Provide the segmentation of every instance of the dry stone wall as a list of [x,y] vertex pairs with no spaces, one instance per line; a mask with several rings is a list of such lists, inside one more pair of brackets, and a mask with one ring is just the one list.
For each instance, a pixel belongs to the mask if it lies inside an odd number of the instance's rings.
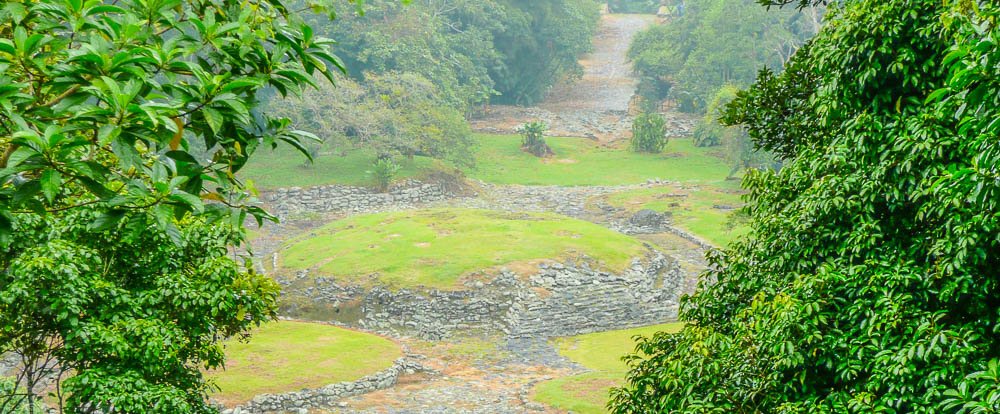
[[464,290],[444,291],[429,289],[411,289],[395,291],[383,288],[366,289],[340,285],[332,278],[311,278],[302,274],[299,280],[283,281],[285,295],[327,306],[333,322],[394,335],[414,335],[429,339],[438,339],[471,333],[498,334],[513,338],[548,338],[659,323],[676,319],[679,287],[683,279],[683,274],[676,262],[650,248],[647,257],[635,259],[630,267],[623,272],[613,273],[592,267],[590,259],[582,258],[574,263],[541,264],[535,275],[520,275],[504,268],[489,282],[469,281]]
[[316,389],[311,389],[281,394],[265,394],[256,396],[251,402],[235,408],[222,410],[222,414],[302,413],[307,413],[311,410],[327,408],[335,406],[338,400],[348,397],[358,395],[389,388],[395,385],[401,375],[420,372],[435,373],[434,371],[427,369],[417,360],[412,357],[398,358],[391,367],[387,369],[352,382],[343,382]]
[[282,188],[263,194],[262,198],[272,213],[282,217],[286,217],[308,213],[335,212],[358,213],[376,210],[389,206],[404,208],[452,198],[457,195],[441,184],[420,182],[416,180],[405,180],[392,188],[389,192],[381,193],[369,188],[343,185],[331,185],[302,188],[298,187]]

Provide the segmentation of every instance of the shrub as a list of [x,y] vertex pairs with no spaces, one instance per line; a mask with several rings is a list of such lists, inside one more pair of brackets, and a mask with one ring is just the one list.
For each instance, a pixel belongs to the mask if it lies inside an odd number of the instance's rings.
[[522,136],[522,150],[530,153],[538,157],[547,157],[555,154],[545,141],[544,133],[547,128],[546,124],[539,122],[531,122],[523,125],[518,131]]
[[372,164],[373,169],[371,173],[374,177],[376,189],[381,192],[386,192],[389,188],[401,167],[391,156],[379,156]]
[[632,127],[633,135],[630,146],[630,149],[635,152],[640,152],[657,153],[661,152],[668,142],[666,135],[666,121],[661,115],[654,113],[644,113],[637,116],[633,121]]

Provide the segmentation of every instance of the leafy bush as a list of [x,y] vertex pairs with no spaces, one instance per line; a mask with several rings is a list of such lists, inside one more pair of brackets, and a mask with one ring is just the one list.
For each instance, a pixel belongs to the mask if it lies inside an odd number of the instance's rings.
[[401,167],[391,156],[380,156],[373,162],[371,174],[374,178],[376,189],[381,192],[387,192]]
[[695,294],[683,301],[681,319],[689,322],[678,335],[659,334],[640,343],[625,387],[615,391],[610,406],[618,413],[680,412],[785,413],[991,413],[1000,411],[1000,312],[1000,180],[996,169],[1000,162],[1000,80],[994,74],[1000,58],[1000,6],[995,2],[920,0],[858,0],[840,3],[823,31],[795,55],[782,75],[764,71],[755,86],[739,94],[727,110],[725,122],[744,124],[756,147],[777,152],[786,161],[780,171],[749,171],[744,180],[751,230],[748,236],[715,255]]
[[544,134],[548,126],[541,122],[530,122],[521,126],[518,130],[522,137],[521,149],[538,157],[548,157],[555,154],[545,141]]
[[699,147],[706,147],[722,145],[723,142],[735,140],[740,131],[738,127],[726,126],[720,124],[720,118],[722,117],[725,106],[735,98],[739,88],[731,85],[726,85],[719,89],[707,107],[706,112],[700,121],[696,124],[693,134],[695,145]]
[[635,117],[632,124],[632,129],[633,135],[630,142],[630,149],[635,152],[660,153],[668,142],[666,126],[666,121],[662,115],[655,113],[643,113]]

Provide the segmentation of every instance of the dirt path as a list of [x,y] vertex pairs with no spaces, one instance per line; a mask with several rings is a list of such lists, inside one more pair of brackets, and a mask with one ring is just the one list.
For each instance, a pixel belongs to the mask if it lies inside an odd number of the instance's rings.
[[655,22],[653,15],[612,14],[602,16],[598,32],[594,40],[594,51],[580,60],[585,72],[582,78],[572,82],[558,84],[548,93],[545,100],[537,107],[497,106],[490,107],[487,113],[471,121],[474,129],[481,132],[502,133],[512,133],[520,124],[538,119],[549,125],[549,135],[585,137],[607,142],[623,138],[630,127],[629,108],[637,83],[626,55],[634,35]]
[[594,40],[594,51],[579,61],[584,68],[584,76],[575,82],[556,85],[548,94],[540,108],[560,115],[582,112],[602,113],[627,111],[638,82],[632,75],[631,63],[627,61],[627,51],[634,36],[654,22],[655,16],[628,14],[624,15],[604,15],[598,32]]

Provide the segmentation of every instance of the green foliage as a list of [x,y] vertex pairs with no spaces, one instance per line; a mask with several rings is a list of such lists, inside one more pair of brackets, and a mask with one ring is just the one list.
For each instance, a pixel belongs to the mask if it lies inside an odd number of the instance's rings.
[[734,127],[729,127],[721,125],[719,121],[725,108],[736,96],[739,89],[731,85],[725,85],[718,90],[707,106],[705,114],[695,127],[693,134],[695,145],[701,147],[717,146],[729,141],[736,141],[736,136],[741,133],[739,129]]
[[724,116],[725,107],[737,97],[738,89],[728,84],[720,89],[707,107],[706,113],[696,126],[692,134],[697,146],[711,146],[722,145],[725,150],[726,159],[731,165],[730,177],[743,170],[770,168],[775,167],[778,163],[769,151],[754,145],[744,128],[738,126],[722,125],[719,120]]
[[372,164],[372,168],[371,173],[374,179],[375,187],[378,191],[383,192],[388,191],[394,179],[402,167],[394,161],[393,157],[386,156],[379,156]]
[[[268,277],[247,273],[229,255],[228,248],[242,237],[237,229],[225,223],[208,224],[192,217],[175,223],[176,234],[161,230],[142,212],[123,212],[117,223],[102,230],[93,225],[107,222],[98,210],[79,208],[57,215],[16,214],[13,222],[17,236],[0,253],[0,343],[0,353],[16,352],[29,362],[16,375],[25,389],[35,389],[46,376],[60,378],[61,405],[71,412],[86,412],[84,406],[125,413],[179,413],[214,412],[204,399],[211,387],[203,378],[198,368],[218,368],[225,362],[218,339],[242,335],[259,322],[273,318],[279,287]],[[0,395],[2,405],[18,395]]]
[[816,33],[821,9],[810,8],[800,11],[789,9],[766,10],[758,6],[754,0],[708,0],[684,2],[678,9],[677,16],[667,23],[650,27],[636,36],[627,53],[637,73],[641,75],[643,96],[657,102],[668,97],[674,100],[682,111],[702,111],[719,88],[727,84],[745,86],[754,81],[757,71],[764,66],[777,71],[806,38]]
[[471,137],[471,129],[460,111],[441,103],[438,87],[420,75],[412,73],[387,73],[380,75],[370,75],[364,86],[349,79],[338,80],[338,85],[322,85],[316,89],[305,92],[300,99],[271,100],[266,108],[276,115],[288,117],[295,126],[318,132],[320,141],[307,146],[321,156],[328,153],[343,153],[360,147],[379,154],[411,158],[418,155],[448,161],[455,165],[470,166],[474,164],[473,155],[475,142]]
[[[250,190],[234,177],[259,147],[273,147],[282,141],[299,148],[312,135],[289,128],[289,120],[263,116],[256,108],[256,94],[268,87],[283,95],[298,92],[320,74],[330,79],[339,62],[327,51],[331,41],[318,36],[278,1],[151,1],[119,2],[46,0],[5,2],[0,8],[0,226],[0,353],[17,352],[29,361],[17,373],[20,385],[31,392],[49,373],[57,378],[58,404],[70,412],[170,413],[213,412],[203,397],[209,388],[198,369],[219,367],[225,362],[217,341],[244,334],[253,326],[274,316],[277,287],[269,279],[246,272],[228,251],[243,240],[241,224],[252,214],[258,221],[270,216],[248,203]],[[40,396],[29,393],[29,407]]]
[[558,82],[582,75],[582,68],[578,62],[579,56],[592,50],[592,39],[597,29],[600,16],[600,7],[595,0],[497,0],[505,12],[503,29],[494,33],[494,46],[502,57],[503,65],[490,69],[491,77],[496,81],[496,88],[500,95],[494,98],[494,102],[530,105],[539,102],[551,86]]
[[[504,64],[493,46],[493,32],[502,30],[503,11],[497,4],[475,0],[461,0],[444,2],[424,1],[404,5],[392,0],[367,1],[364,13],[343,13],[334,21],[317,17],[312,21],[319,31],[338,40],[338,56],[342,58],[352,77],[363,85],[370,75],[379,76],[390,73],[405,74],[426,79],[436,87],[436,102],[463,112],[495,95],[494,82],[489,73],[489,68]],[[336,3],[349,10],[353,8],[344,0],[337,0]]]
[[631,13],[656,14],[661,5],[661,0],[609,0],[607,3],[611,13]]
[[544,134],[547,128],[546,123],[534,121],[524,124],[518,130],[522,138],[521,145],[521,149],[537,157],[548,157],[555,154],[545,141]]
[[503,103],[531,104],[537,102],[554,83],[581,71],[577,61],[579,55],[590,50],[592,37],[596,30],[600,9],[594,0],[464,0],[415,2],[405,7],[391,0],[367,1],[364,15],[341,15],[335,22],[315,21],[325,34],[339,40],[338,52],[353,76],[360,81],[372,74],[395,72],[419,74],[439,88],[441,103],[463,111],[493,99]]
[[665,118],[661,115],[656,113],[642,113],[635,117],[632,124],[632,131],[633,135],[630,141],[630,150],[634,152],[659,153],[664,149],[668,141]]
[[22,387],[18,387],[18,384],[15,378],[5,377],[0,377],[0,402],[0,412],[11,414],[32,414],[36,413],[40,414],[45,412],[45,407],[42,401],[36,401],[33,407],[29,410],[28,401],[28,394]]
[[758,144],[789,154],[781,171],[750,171],[745,178],[751,233],[711,259],[713,270],[704,276],[696,294],[684,301],[682,317],[690,323],[677,335],[659,335],[638,345],[626,387],[615,391],[611,406],[615,412],[678,412],[967,413],[1000,411],[997,395],[1000,279],[996,278],[1000,254],[1000,186],[995,166],[1000,164],[1000,83],[992,73],[1000,59],[999,6],[991,2],[919,0],[861,0],[845,3],[831,14],[825,30],[793,59],[791,69],[780,75],[762,74],[761,82],[738,96],[726,120],[744,123]]

